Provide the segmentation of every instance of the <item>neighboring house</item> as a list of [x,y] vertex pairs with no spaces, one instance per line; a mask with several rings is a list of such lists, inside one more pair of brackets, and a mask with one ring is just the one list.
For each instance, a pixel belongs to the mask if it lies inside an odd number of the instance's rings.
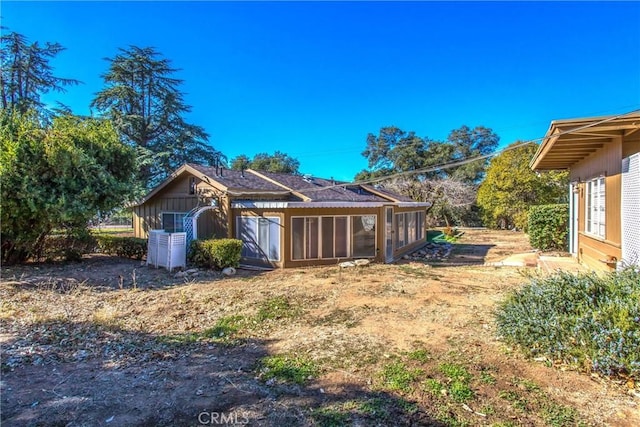
[[185,227],[185,217],[196,216],[197,238],[224,237],[238,238],[244,242],[242,254],[243,263],[271,267],[290,267],[323,264],[335,264],[340,260],[364,258],[382,262],[391,262],[423,244],[426,238],[425,221],[427,203],[419,203],[401,195],[394,194],[377,187],[365,185],[353,185],[305,176],[247,170],[239,171],[185,163],[134,207],[133,225],[136,237],[147,237],[149,230],[182,231]]
[[533,170],[570,170],[570,226],[569,249],[582,263],[595,270],[609,270],[632,263],[640,266],[640,112],[628,115],[600,117],[553,121],[542,144],[531,162]]

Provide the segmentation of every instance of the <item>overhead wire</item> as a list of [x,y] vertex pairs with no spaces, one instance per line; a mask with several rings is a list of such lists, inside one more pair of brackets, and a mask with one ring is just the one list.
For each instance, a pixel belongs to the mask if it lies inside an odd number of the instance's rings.
[[[447,169],[460,166],[480,160],[496,156],[508,151],[512,150],[550,138],[545,136],[528,140],[517,144],[511,145],[500,150],[490,153],[456,161],[433,166],[400,172],[382,177],[368,179],[350,182],[345,182],[319,187],[296,189],[297,192],[312,191],[321,191],[339,187],[343,187],[346,185],[366,185],[401,177],[426,173]],[[604,118],[596,122],[589,123],[572,129],[554,134],[553,137],[565,135],[589,128],[640,112],[640,108],[628,112]]]

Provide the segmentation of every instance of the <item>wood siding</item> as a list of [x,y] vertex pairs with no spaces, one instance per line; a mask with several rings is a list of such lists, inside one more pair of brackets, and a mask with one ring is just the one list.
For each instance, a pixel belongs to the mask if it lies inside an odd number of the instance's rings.
[[[133,220],[134,236],[147,239],[149,230],[162,229],[162,213],[174,212],[185,213],[199,205],[199,195],[211,197],[219,193],[215,188],[203,181],[196,179],[196,194],[190,194],[190,179],[193,175],[185,174],[185,176],[178,177],[150,199],[142,204],[134,207],[133,212]],[[227,237],[226,216],[223,208],[203,212],[198,220],[198,238],[219,237]],[[221,198],[217,198],[219,204]]]
[[[621,168],[622,158],[640,150],[640,143],[637,139],[625,140],[621,137],[614,137],[601,149],[593,153],[572,167],[570,173],[571,181],[578,181],[580,187],[578,210],[578,259],[589,267],[596,270],[611,270],[615,268],[615,264],[605,262],[612,259],[619,260],[621,256],[621,242],[622,238],[621,221]],[[605,219],[606,225],[604,238],[591,235],[585,232],[586,204],[586,181],[605,175]]]

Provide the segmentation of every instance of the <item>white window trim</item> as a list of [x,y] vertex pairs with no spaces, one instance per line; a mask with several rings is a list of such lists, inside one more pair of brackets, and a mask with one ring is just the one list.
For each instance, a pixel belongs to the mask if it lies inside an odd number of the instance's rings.
[[[603,175],[599,177],[586,181],[585,186],[585,233],[598,238],[606,239],[606,179]],[[602,227],[602,232],[599,231]],[[603,193],[602,197],[599,196]],[[591,210],[589,207],[591,204]]]
[[166,215],[170,214],[174,215],[174,228],[175,230],[175,216],[178,215],[183,216],[182,229],[178,231],[174,230],[175,233],[176,232],[184,232],[184,218],[187,214],[187,212],[169,211],[162,211],[160,214],[161,229],[166,231],[166,228],[164,222],[164,215]]
[[[347,232],[346,241],[348,253],[345,258],[353,258],[354,256],[352,237],[352,222],[354,217],[371,216],[375,216],[375,223],[374,227],[376,231],[374,244],[376,249],[378,248],[378,232],[379,220],[377,212],[376,214],[339,215],[312,215],[292,216],[290,223],[290,249],[289,253],[291,261],[298,262],[313,260],[325,260],[340,259],[344,257],[322,258],[322,218],[334,218],[334,231],[333,252],[335,256],[335,218],[347,218],[346,224]],[[293,259],[294,238],[293,231],[293,219],[304,219],[306,218],[318,218],[318,257],[314,258],[305,258]],[[307,232],[303,233],[303,247],[306,256]],[[367,258],[376,258],[375,250],[373,254]]]

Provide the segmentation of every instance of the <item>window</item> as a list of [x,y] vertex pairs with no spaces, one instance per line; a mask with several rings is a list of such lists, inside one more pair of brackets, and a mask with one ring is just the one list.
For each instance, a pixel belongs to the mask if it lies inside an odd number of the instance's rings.
[[403,213],[395,214],[396,218],[395,234],[396,238],[396,247],[398,248],[402,247],[406,245],[406,232],[404,219],[406,215]]
[[162,229],[167,232],[184,232],[184,227],[183,220],[186,213],[182,212],[164,212],[161,214],[162,222]]
[[376,232],[375,228],[377,216],[373,215],[367,216],[352,216],[352,257],[375,257],[376,241]]
[[373,215],[366,216],[330,216],[296,217],[292,218],[292,259],[297,260],[345,258],[350,256],[359,257],[374,257],[376,240],[375,227],[377,217]]
[[590,234],[603,238],[605,238],[605,177],[600,177],[586,182],[586,193],[585,198],[586,200],[585,231]]
[[425,215],[425,211],[415,211],[413,212],[409,212],[399,213],[395,215],[395,230],[394,237],[396,240],[395,245],[396,249],[401,248],[424,238]]
[[237,218],[237,238],[243,241],[242,257],[272,261],[280,261],[280,217],[267,217],[241,216]]
[[425,233],[425,219],[426,213],[423,211],[418,211],[417,214],[416,236],[416,240],[420,240],[424,239]]
[[191,195],[195,195],[196,193],[196,178],[192,176],[189,179],[189,194]]

